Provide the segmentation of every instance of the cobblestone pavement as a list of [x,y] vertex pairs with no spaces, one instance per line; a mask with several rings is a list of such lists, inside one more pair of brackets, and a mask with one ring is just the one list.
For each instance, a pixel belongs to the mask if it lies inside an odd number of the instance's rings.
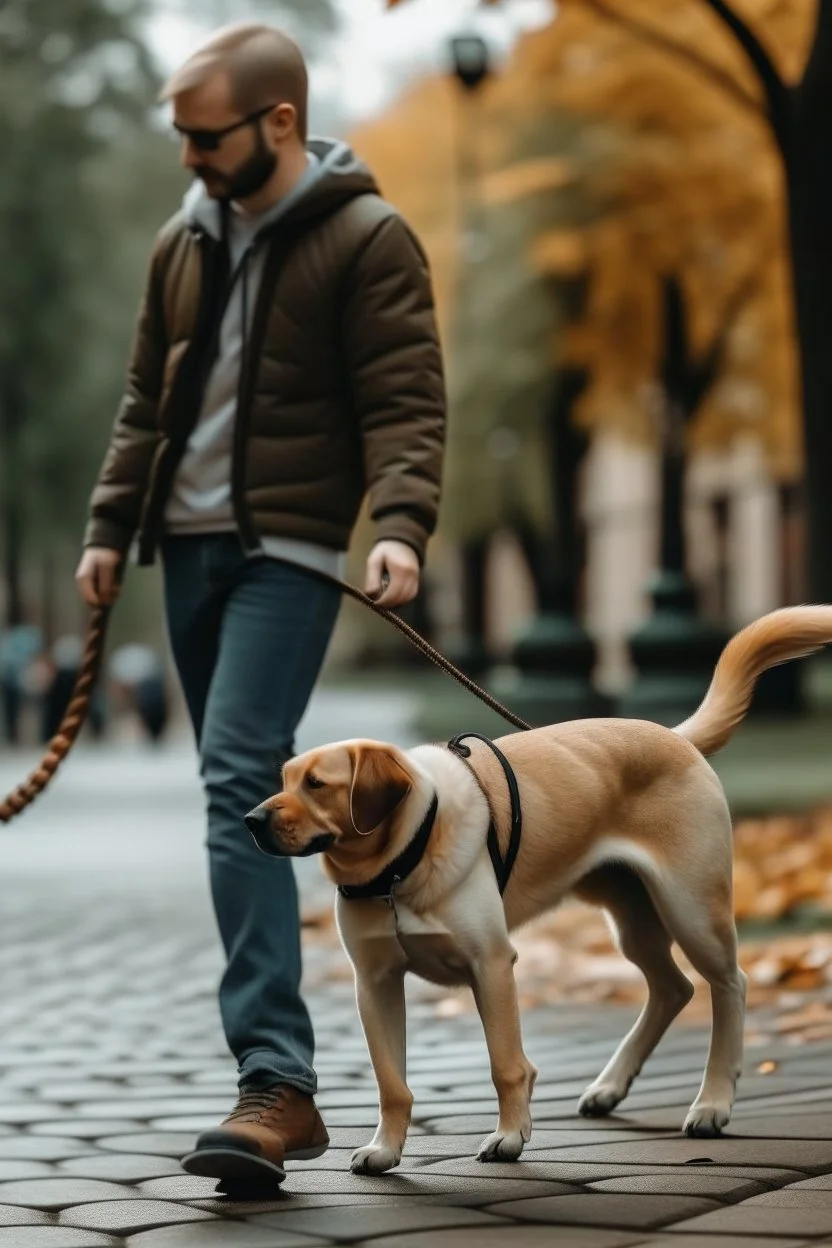
[[[567,1007],[526,1012],[524,1026],[529,1054],[540,1068],[533,1139],[519,1164],[480,1165],[472,1157],[496,1118],[485,1048],[476,1016],[443,1017],[414,985],[409,1023],[409,1078],[416,1095],[415,1124],[401,1168],[382,1178],[353,1177],[347,1168],[351,1148],[368,1140],[375,1124],[376,1097],[341,953],[309,932],[308,991],[319,1040],[320,1103],[332,1137],[331,1151],[313,1163],[295,1163],[274,1199],[242,1203],[216,1196],[213,1182],[183,1175],[176,1160],[200,1130],[226,1115],[235,1093],[234,1067],[222,1040],[214,994],[220,962],[202,855],[201,805],[190,748],[185,742],[160,753],[134,748],[80,748],[39,804],[0,836],[0,1248],[116,1248],[298,1248],[352,1243],[384,1248],[534,1248],[555,1243],[559,1248],[705,1248],[832,1244],[832,1043],[793,1047],[779,1041],[749,1050],[731,1135],[719,1141],[685,1140],[678,1128],[699,1083],[708,1041],[702,1029],[676,1025],[638,1081],[622,1115],[605,1120],[578,1120],[574,1103],[632,1020],[634,1011],[618,1007]],[[302,741],[363,733],[407,741],[407,705],[368,705],[355,725],[352,699],[319,699]],[[304,897],[313,908],[329,895],[315,863],[301,866]],[[0,792],[5,792],[32,760],[30,754],[0,757]]]

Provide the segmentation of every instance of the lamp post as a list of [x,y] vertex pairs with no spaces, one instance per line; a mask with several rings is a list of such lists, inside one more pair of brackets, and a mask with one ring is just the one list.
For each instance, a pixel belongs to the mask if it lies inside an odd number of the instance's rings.
[[459,224],[465,258],[470,263],[482,259],[482,234],[479,220],[477,186],[478,168],[476,156],[476,129],[474,123],[474,109],[480,89],[491,73],[489,48],[485,40],[476,33],[464,33],[453,37],[450,42],[453,73],[460,87],[459,98],[459,124],[457,136],[459,208]]
[[722,361],[723,339],[718,340],[703,363],[693,357],[688,319],[679,279],[667,276],[663,283],[664,323],[665,333],[659,379],[662,398],[660,417],[660,497],[658,566],[646,586],[652,607],[649,617],[627,639],[636,674],[634,681],[619,699],[618,714],[672,724],[692,713],[704,695],[720,653],[730,637],[728,629],[703,619],[699,611],[697,592],[687,572],[687,546],[684,519],[684,488],[686,469],[686,429],[716,379]]
[[23,490],[21,469],[22,405],[17,388],[10,382],[0,387],[0,481],[2,488],[3,567],[5,599],[5,627],[12,628],[22,624],[24,613],[22,588],[23,546]]
[[[508,697],[523,716],[536,723],[609,713],[609,705],[593,686],[592,675],[597,659],[596,648],[577,617],[578,586],[583,566],[582,541],[577,514],[577,475],[587,445],[572,424],[571,410],[587,379],[569,372],[561,378],[547,420],[550,479],[555,511],[553,530],[546,539],[533,541],[531,555],[539,596],[538,614],[515,640],[509,665],[492,669],[487,683],[498,696]],[[492,666],[484,639],[484,598],[487,540],[481,539],[462,547],[464,636],[454,650],[454,657],[470,675],[480,676]],[[469,113],[459,138],[459,174],[462,222],[468,262],[481,260],[484,254],[483,235],[477,228],[476,169],[470,136],[473,129]],[[462,106],[469,108],[490,72],[488,46],[477,33],[465,33],[451,40],[452,58]],[[495,457],[509,459],[514,452],[503,445]]]
[[490,71],[490,61],[488,47],[484,39],[474,32],[465,32],[452,37],[451,43],[454,71],[458,80],[466,91],[473,91],[483,83]]
[[495,669],[488,682],[489,689],[534,725],[610,714],[610,702],[595,686],[593,679],[598,649],[579,618],[580,583],[585,561],[585,540],[578,514],[579,471],[588,447],[588,437],[574,425],[573,408],[589,379],[582,370],[565,369],[561,375],[550,407],[547,434],[550,485],[553,504],[553,525],[548,540],[542,543],[538,560],[549,565],[539,568],[539,611],[515,638],[509,666]]
[[[480,239],[477,229],[476,162],[473,139],[472,108],[481,87],[491,73],[489,48],[485,40],[475,32],[461,32],[450,39],[450,61],[453,74],[459,86],[459,120],[456,146],[459,213],[458,227],[465,264],[481,258]],[[462,611],[462,636],[449,648],[454,662],[475,679],[486,670],[490,661],[485,642],[485,574],[488,551],[488,537],[478,537],[461,545]]]

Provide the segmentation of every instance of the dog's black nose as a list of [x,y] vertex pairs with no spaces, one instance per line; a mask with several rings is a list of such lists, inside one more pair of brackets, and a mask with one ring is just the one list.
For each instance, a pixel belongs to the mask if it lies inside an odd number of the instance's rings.
[[270,812],[262,807],[257,807],[251,811],[245,816],[244,821],[245,826],[249,832],[256,836],[263,833],[270,822]]

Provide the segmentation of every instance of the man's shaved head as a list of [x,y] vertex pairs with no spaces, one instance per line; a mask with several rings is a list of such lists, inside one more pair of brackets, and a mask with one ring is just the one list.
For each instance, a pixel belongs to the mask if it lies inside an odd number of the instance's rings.
[[297,44],[283,32],[273,27],[252,23],[241,23],[222,28],[212,36],[176,71],[164,86],[160,98],[168,100],[201,85],[218,73],[224,73],[228,79],[233,107],[244,117],[270,105],[290,103],[296,111],[298,138],[305,143],[307,131],[308,76],[303,56]]

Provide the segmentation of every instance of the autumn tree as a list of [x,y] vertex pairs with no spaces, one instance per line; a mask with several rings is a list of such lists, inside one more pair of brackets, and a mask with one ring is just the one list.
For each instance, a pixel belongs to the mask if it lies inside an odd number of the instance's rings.
[[[766,266],[765,283],[757,285],[758,308],[738,318],[736,352],[746,357],[736,385],[715,387],[701,427],[714,427],[722,400],[751,412],[759,404],[742,377],[750,369],[776,387],[767,391],[773,419],[760,423],[780,471],[795,473],[803,449],[809,525],[808,578],[813,598],[832,599],[832,566],[827,554],[832,536],[832,505],[825,479],[832,456],[832,435],[828,414],[832,400],[832,374],[827,345],[832,319],[832,245],[829,235],[832,177],[828,159],[832,85],[832,5],[811,0],[668,0],[660,8],[649,0],[564,0],[552,27],[525,41],[517,57],[524,60],[529,107],[565,105],[596,121],[612,123],[653,146],[652,172],[663,157],[677,166],[680,216],[657,217],[658,202],[647,184],[641,207],[653,212],[652,237],[669,241],[700,208],[720,219],[719,202],[737,226],[731,251],[741,258],[743,229],[758,257],[784,260]],[[715,189],[730,192],[738,183],[747,186],[761,211],[748,211],[734,195],[689,195],[688,162],[676,160],[669,144],[661,153],[667,113],[682,118],[686,111],[714,152]],[[596,289],[597,306],[609,314],[616,301],[609,296],[624,235],[611,229],[607,238],[596,240],[597,272],[606,271],[607,290]],[[705,340],[708,308],[718,318],[729,287],[712,271],[698,310],[691,313]],[[782,418],[796,389],[799,395],[801,449]],[[656,318],[659,299],[658,286],[642,282],[641,309]],[[788,357],[792,316],[796,320],[798,389],[789,377]],[[601,400],[598,388],[586,397],[586,413]],[[689,294],[696,279],[688,261],[684,275]],[[604,398],[613,402],[623,389],[612,385]],[[725,164],[726,144],[734,143],[733,164]],[[623,317],[634,336],[637,318]],[[643,351],[651,336],[639,339]]]
[[[89,296],[109,262],[102,250],[103,227],[88,179],[95,159],[110,146],[130,147],[130,135],[144,122],[157,85],[152,65],[138,32],[146,7],[138,0],[114,7],[97,0],[81,0],[57,7],[49,0],[8,0],[0,21],[0,135],[3,156],[0,196],[0,480],[7,623],[16,625],[23,617],[24,548],[35,531],[44,543],[66,529],[71,483],[76,483],[91,416],[84,369],[90,360],[84,349],[92,334]],[[135,165],[124,177],[135,177]]]
[[[655,438],[672,407],[695,445],[727,444],[738,431],[751,430],[764,441],[774,471],[787,478],[797,473],[793,363],[775,157],[759,124],[718,91],[699,89],[698,75],[575,3],[551,26],[523,42],[508,69],[495,77],[468,118],[460,118],[460,96],[448,79],[421,83],[357,138],[389,190],[423,233],[435,266],[449,352],[453,407],[447,473],[454,486],[442,523],[462,541],[507,522],[518,529],[531,517],[539,531],[555,511],[553,564],[570,563],[557,552],[577,537],[563,500],[575,490],[558,450],[565,444],[557,379],[581,375],[587,384],[561,386],[582,428],[612,427],[641,439]],[[708,380],[668,396],[662,386],[669,350],[674,361],[683,350],[685,375]],[[465,213],[456,194],[462,180],[453,160],[453,147],[475,150],[464,159],[478,174]],[[444,110],[456,124],[426,128],[443,142],[419,143],[425,120]],[[680,293],[682,317],[669,318],[667,289]],[[474,231],[485,241],[471,255],[460,243]]]
[[[447,472],[452,485],[443,502],[443,531],[462,543],[487,538],[499,524],[540,529],[551,519],[551,500],[541,435],[555,380],[551,364],[552,338],[569,319],[569,293],[564,282],[554,283],[542,270],[530,244],[538,236],[591,219],[594,211],[581,184],[588,161],[580,151],[580,134],[569,118],[536,117],[521,131],[512,124],[505,142],[496,135],[490,85],[484,89],[482,104],[466,102],[454,81],[432,77],[408,90],[386,114],[360,127],[350,139],[377,175],[384,191],[414,225],[429,255],[443,341],[447,350],[450,395],[454,416],[449,433]],[[502,155],[507,144],[515,156],[507,165]]]
[[[578,407],[582,425],[611,428],[643,439],[655,435],[655,392],[663,347],[666,278],[680,281],[692,351],[704,357],[724,337],[720,376],[702,397],[693,427],[693,445],[725,445],[739,431],[754,431],[765,443],[773,470],[785,478],[799,471],[794,365],[777,161],[759,118],[725,97],[721,82],[704,82],[700,71],[675,60],[574,0],[551,26],[522,42],[513,61],[485,93],[479,129],[488,135],[478,190],[487,232],[506,233],[498,215],[523,213],[528,227],[513,256],[515,266],[541,276],[571,304],[570,329],[564,338],[562,317],[553,324],[553,362],[588,369],[592,379]],[[442,146],[409,171],[401,156],[414,138],[407,119],[410,114],[432,116],[453,106],[448,84],[423,83],[366,134],[384,184],[413,214],[436,252],[441,298],[448,299],[466,265],[453,250],[464,225],[450,215],[448,181],[454,181]],[[794,45],[800,31],[777,32]],[[488,278],[481,277],[479,294],[488,295]],[[483,343],[481,362],[495,364]],[[422,200],[433,195],[429,220]],[[576,302],[571,292],[583,285],[583,298]]]

